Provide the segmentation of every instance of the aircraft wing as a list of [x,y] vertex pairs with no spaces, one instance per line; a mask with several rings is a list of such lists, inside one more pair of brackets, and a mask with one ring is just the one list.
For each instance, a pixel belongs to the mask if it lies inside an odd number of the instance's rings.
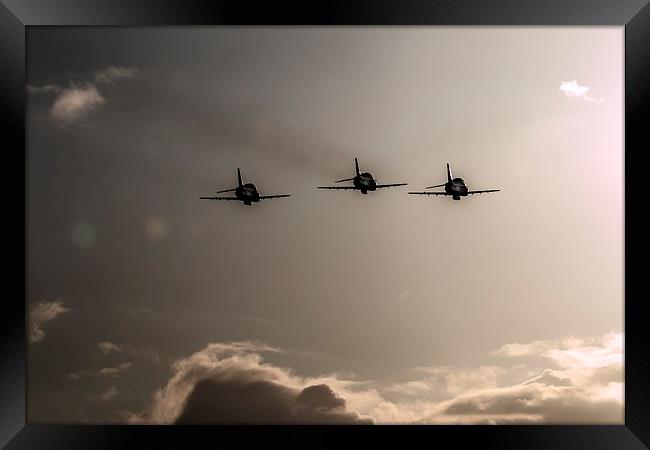
[[378,184],[377,183],[376,188],[381,188],[399,186],[403,186],[408,184],[406,183],[395,183],[393,184]]
[[490,190],[486,190],[472,191],[468,191],[468,195],[471,194],[477,194],[484,193],[497,192],[501,190],[497,189],[492,189]]
[[288,197],[291,195],[287,194],[283,194],[281,195],[272,195],[260,196],[259,198],[260,200],[265,199],[270,199],[277,198]]
[[408,192],[408,194],[427,195],[441,195],[445,196],[452,195],[445,192]]
[[322,186],[320,187],[316,187],[319,189],[324,189],[343,190],[353,190],[357,188],[354,186]]
[[218,200],[226,200],[235,201],[240,200],[236,197],[199,197],[199,199]]

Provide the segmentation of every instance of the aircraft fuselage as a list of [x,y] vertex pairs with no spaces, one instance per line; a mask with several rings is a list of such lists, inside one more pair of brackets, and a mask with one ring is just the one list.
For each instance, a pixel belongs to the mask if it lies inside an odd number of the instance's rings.
[[446,183],[444,187],[447,194],[451,195],[454,200],[460,200],[460,197],[468,195],[469,190],[465,183],[463,179],[459,178],[455,178],[450,181]]
[[356,189],[360,190],[362,194],[367,194],[368,191],[376,191],[376,182],[373,177],[369,172],[364,172],[354,177],[353,182]]
[[246,205],[250,205],[255,202],[259,202],[260,196],[255,185],[252,183],[246,183],[241,186],[237,187],[235,190],[236,197],[240,200]]

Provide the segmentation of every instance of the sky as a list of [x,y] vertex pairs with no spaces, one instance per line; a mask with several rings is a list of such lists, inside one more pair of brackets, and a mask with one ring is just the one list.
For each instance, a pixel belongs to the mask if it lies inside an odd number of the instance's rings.
[[[133,28],[30,28],[28,35],[27,207],[28,421],[32,423],[623,423],[623,27],[197,27]],[[211,202],[197,198],[236,186],[237,169],[264,194],[292,195],[247,206],[237,202]],[[445,197],[406,195],[446,180],[446,164],[473,189],[501,189],[455,201]],[[315,189],[354,175],[354,158],[381,183],[409,184],[368,193]]]

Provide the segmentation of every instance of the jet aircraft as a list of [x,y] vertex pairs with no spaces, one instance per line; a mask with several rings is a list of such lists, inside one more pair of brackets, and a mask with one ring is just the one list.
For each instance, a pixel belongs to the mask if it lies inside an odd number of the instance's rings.
[[470,191],[464,180],[461,178],[453,178],[449,163],[447,163],[447,171],[448,179],[446,183],[424,188],[429,189],[444,186],[445,192],[408,192],[408,194],[425,195],[436,195],[451,196],[455,200],[460,200],[460,198],[468,195],[484,193],[497,192],[501,189],[494,189]]
[[377,182],[369,172],[360,172],[357,158],[355,158],[355,165],[356,173],[355,177],[336,181],[334,182],[336,183],[348,181],[353,181],[353,186],[321,186],[317,189],[347,190],[359,190],[362,194],[366,194],[370,191],[374,191],[379,188],[381,188],[407,185],[407,183],[383,184],[377,184]]
[[222,197],[218,196],[212,197],[199,197],[199,199],[218,200],[240,201],[244,203],[244,205],[251,205],[261,200],[285,197],[289,197],[289,194],[275,195],[265,195],[263,196],[258,193],[256,186],[252,183],[243,183],[240,170],[238,167],[237,171],[238,175],[238,185],[237,187],[216,192],[216,193],[235,192],[235,197]]

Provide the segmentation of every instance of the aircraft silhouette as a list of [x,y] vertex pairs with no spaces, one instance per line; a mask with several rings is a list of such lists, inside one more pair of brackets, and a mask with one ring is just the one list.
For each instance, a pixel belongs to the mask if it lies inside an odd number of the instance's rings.
[[370,191],[374,191],[379,188],[399,186],[407,185],[407,183],[385,184],[378,184],[370,172],[360,172],[357,158],[355,158],[355,165],[356,173],[355,177],[336,181],[334,182],[337,183],[347,181],[353,181],[353,186],[322,186],[317,188],[320,189],[347,190],[360,190],[362,194],[366,194]]
[[493,192],[497,192],[501,189],[492,189],[486,190],[470,191],[462,178],[453,178],[452,175],[449,163],[447,163],[447,174],[448,180],[446,183],[424,188],[427,189],[444,186],[446,192],[408,192],[408,194],[423,195],[442,195],[451,196],[455,200],[460,200],[460,198],[468,195]]
[[261,200],[285,197],[289,197],[289,194],[275,195],[269,195],[261,196],[258,192],[256,186],[252,183],[243,183],[240,170],[238,167],[237,171],[238,175],[238,186],[235,188],[218,191],[216,193],[233,192],[234,190],[236,197],[199,197],[199,199],[219,200],[242,201],[246,205],[250,205]]

